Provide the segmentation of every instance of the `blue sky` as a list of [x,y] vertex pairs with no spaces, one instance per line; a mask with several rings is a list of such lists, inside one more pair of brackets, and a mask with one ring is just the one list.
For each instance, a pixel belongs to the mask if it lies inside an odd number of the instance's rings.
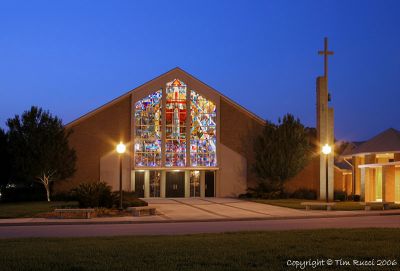
[[27,109],[32,105],[38,105],[61,117],[66,123],[149,80],[177,66],[192,74],[263,118],[275,121],[285,113],[292,113],[308,126],[315,126],[315,77],[323,74],[323,59],[316,54],[323,46],[323,38],[328,35],[331,49],[336,53],[330,60],[329,82],[335,108],[336,138],[351,140],[364,140],[389,127],[400,129],[400,115],[398,111],[400,82],[400,1],[201,1],[0,1],[0,125],[4,128],[6,119]]

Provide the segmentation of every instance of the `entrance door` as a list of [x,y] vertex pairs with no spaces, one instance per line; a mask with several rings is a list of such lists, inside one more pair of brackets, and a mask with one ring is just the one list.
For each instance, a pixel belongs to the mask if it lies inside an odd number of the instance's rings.
[[160,188],[161,172],[159,171],[150,171],[149,176],[150,174],[150,197],[160,197]]
[[214,171],[206,171],[205,174],[205,197],[214,197],[215,195],[215,176]]
[[184,197],[184,190],[185,176],[185,172],[166,172],[166,197]]
[[135,195],[139,197],[144,197],[144,172],[135,172]]
[[199,197],[200,195],[200,171],[191,171],[190,174],[190,197]]

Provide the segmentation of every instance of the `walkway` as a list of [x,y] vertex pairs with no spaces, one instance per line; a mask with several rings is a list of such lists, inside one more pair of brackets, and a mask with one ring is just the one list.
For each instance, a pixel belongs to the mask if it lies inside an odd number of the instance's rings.
[[363,211],[343,211],[327,212],[326,210],[312,211],[298,210],[242,200],[231,198],[177,198],[171,199],[153,198],[144,199],[151,205],[154,206],[163,218],[169,220],[204,220],[227,219],[235,220],[240,219],[270,219],[288,217],[307,217],[324,216],[356,215],[366,213]]

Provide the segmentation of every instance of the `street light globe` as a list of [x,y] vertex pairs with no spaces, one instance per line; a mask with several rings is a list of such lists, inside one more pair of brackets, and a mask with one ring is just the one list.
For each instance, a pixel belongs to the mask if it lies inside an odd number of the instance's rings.
[[322,148],[322,152],[326,155],[330,154],[332,150],[331,146],[330,146],[327,144],[325,144]]
[[126,146],[121,142],[117,145],[116,150],[119,154],[121,154],[125,153],[126,150]]

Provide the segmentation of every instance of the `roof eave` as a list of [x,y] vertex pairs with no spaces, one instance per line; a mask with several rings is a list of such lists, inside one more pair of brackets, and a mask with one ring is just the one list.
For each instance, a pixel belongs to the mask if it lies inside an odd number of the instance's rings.
[[266,121],[254,113],[245,108],[226,96],[221,93],[217,90],[210,86],[205,83],[189,73],[178,67],[176,67],[144,83],[133,89],[132,89],[111,101],[104,104],[92,110],[80,117],[66,124],[64,127],[69,128],[90,117],[96,113],[109,107],[117,103],[127,97],[131,95],[135,90],[140,88],[152,82],[157,80],[162,77],[167,75],[173,71],[178,70],[184,73],[203,84],[214,91],[232,105],[254,119],[262,125],[266,125]]

